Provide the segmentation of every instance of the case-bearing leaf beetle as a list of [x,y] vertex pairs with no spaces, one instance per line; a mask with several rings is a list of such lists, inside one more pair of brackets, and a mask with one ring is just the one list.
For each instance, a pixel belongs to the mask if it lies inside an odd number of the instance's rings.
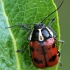
[[[47,25],[43,24],[43,21],[47,19],[45,18],[47,18],[59,9],[63,3],[64,0],[63,0],[58,8],[51,13],[47,16],[39,23],[38,24],[34,24],[34,29],[33,30],[29,28],[25,25],[24,24],[22,25],[16,25],[9,27],[6,28],[10,28],[15,26],[19,26],[28,30],[30,30],[28,39],[30,42],[30,48],[31,56],[34,66],[38,68],[42,68],[51,67],[55,65],[59,62],[61,66],[61,62],[59,61],[60,53],[56,46],[56,41],[63,43],[65,41],[59,40],[56,39],[57,34],[56,33],[51,27],[52,24],[55,20],[55,18],[52,19],[47,27],[45,26]],[[20,52],[24,50],[22,50],[17,50],[17,52]],[[28,46],[26,44],[26,47],[24,49]]]

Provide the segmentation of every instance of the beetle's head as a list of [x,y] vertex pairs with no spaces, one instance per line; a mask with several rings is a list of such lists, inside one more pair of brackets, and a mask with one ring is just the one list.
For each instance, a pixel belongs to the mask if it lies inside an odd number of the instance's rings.
[[34,27],[34,29],[41,29],[46,28],[46,25],[42,23],[38,23],[40,24],[35,24]]

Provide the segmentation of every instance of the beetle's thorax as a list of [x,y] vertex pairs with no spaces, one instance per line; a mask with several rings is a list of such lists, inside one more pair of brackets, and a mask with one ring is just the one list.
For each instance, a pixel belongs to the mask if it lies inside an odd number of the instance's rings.
[[53,33],[49,28],[44,25],[46,24],[36,24],[35,26],[34,24],[34,29],[31,35],[31,40],[34,41],[40,41],[38,42],[43,41],[44,41],[49,38],[52,38],[53,37]]

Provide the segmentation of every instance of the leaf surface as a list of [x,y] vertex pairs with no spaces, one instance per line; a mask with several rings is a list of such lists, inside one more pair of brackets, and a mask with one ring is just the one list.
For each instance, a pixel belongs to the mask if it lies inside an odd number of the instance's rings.
[[[51,68],[39,69],[34,67],[31,60],[30,55],[30,49],[28,45],[28,47],[25,51],[23,54],[23,52],[21,53],[17,53],[16,50],[21,49],[28,43],[27,38],[28,31],[20,27],[15,26],[15,27],[7,29],[4,28],[7,27],[17,24],[19,25],[20,24],[32,24],[41,22],[44,18],[45,17],[56,9],[56,7],[53,0],[1,0],[0,3],[1,7],[0,8],[0,21],[1,19],[0,26],[0,54],[1,52],[0,58],[1,62],[0,60],[0,67],[1,65],[0,69],[5,70],[56,70],[58,69],[58,65],[55,66]],[[47,18],[44,22],[45,25],[46,23],[46,27],[48,25],[51,20],[51,19],[55,17],[56,19],[56,20],[53,24],[52,26],[56,33],[57,33],[58,37],[59,40],[60,38],[60,32],[59,28],[58,15],[56,11],[54,14]],[[58,46],[59,49],[59,44],[57,44]]]

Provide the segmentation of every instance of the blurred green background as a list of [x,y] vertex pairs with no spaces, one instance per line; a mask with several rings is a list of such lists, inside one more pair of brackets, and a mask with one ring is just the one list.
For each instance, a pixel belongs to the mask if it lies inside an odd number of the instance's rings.
[[[70,66],[69,68],[70,64],[70,43],[69,45],[70,39],[70,31],[69,33],[70,27],[70,0],[64,0],[64,2],[62,6],[59,10],[58,13],[59,17],[59,21],[61,32],[61,39],[65,41],[66,42],[62,45],[61,46],[61,61],[63,66],[61,66],[63,67],[59,66],[59,70],[70,70]],[[58,1],[60,0],[54,0],[57,6],[59,6],[62,0]]]

